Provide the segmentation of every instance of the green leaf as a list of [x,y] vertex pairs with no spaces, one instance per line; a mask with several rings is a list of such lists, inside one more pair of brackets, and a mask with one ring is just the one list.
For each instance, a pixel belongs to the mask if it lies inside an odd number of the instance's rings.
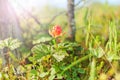
[[68,56],[68,55],[66,51],[58,51],[57,53],[56,51],[54,55],[53,53],[53,57],[59,62],[61,61],[66,57],[64,56]]
[[100,58],[105,54],[104,50],[100,47],[99,46],[96,50],[97,54],[97,57]]
[[21,43],[21,42],[16,39],[10,38],[6,38],[8,39],[2,40],[0,42],[0,49],[4,49],[2,48],[7,47],[11,50],[13,50],[19,47],[20,47]]
[[116,53],[115,55],[115,52],[108,52],[107,59],[111,62],[113,60],[120,60],[120,55],[119,57]]
[[[21,65],[17,67],[16,69],[19,73],[23,73],[27,70],[22,66]],[[13,68],[14,70],[14,65]],[[14,71],[15,73],[15,70]]]
[[32,62],[36,61],[35,60],[34,57],[28,57],[28,59]]
[[80,68],[76,70],[78,71],[78,73],[84,74],[85,72],[85,70],[81,68]]
[[10,57],[15,61],[18,61],[14,54],[10,52],[9,53]]
[[49,80],[54,80],[55,76],[56,75],[50,75]]
[[37,44],[42,42],[46,42],[52,40],[52,37],[51,37],[47,35],[41,35],[40,34],[39,39],[34,40],[33,43],[33,44]]
[[32,48],[32,53],[35,53],[35,57],[38,59],[39,59],[44,56],[48,55],[50,53],[51,47],[49,45],[41,44],[39,45],[37,45]]
[[21,46],[21,42],[16,39],[11,39],[9,45],[8,45],[11,50],[13,50]]
[[62,42],[64,43],[59,43],[58,46],[59,49],[63,49],[72,51],[73,49],[73,47],[77,47],[80,46],[76,43],[68,42]]
[[51,73],[49,74],[54,75],[56,72],[55,68],[51,68]]
[[104,50],[100,47],[96,48],[90,48],[90,52],[95,56],[98,58],[100,58],[105,54]]
[[41,79],[42,78],[48,75],[50,73],[48,72],[44,72],[40,74]]
[[51,68],[51,72],[50,75],[49,80],[53,80],[55,77],[56,72],[55,68]]
[[34,69],[33,69],[29,72],[33,75],[37,75],[38,72]]
[[62,80],[63,76],[61,74],[57,74],[57,79],[58,79]]

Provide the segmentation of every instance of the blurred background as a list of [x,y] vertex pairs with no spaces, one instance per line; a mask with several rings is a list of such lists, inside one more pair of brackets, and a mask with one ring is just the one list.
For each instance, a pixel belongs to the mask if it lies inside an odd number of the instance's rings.
[[[39,39],[41,36],[41,34],[48,35],[48,29],[53,26],[56,25],[61,25],[64,30],[64,32],[67,32],[68,30],[68,21],[67,4],[67,0],[8,0],[12,7],[19,23],[20,28],[13,31],[17,31],[18,34],[14,33],[17,35],[19,35],[20,31],[22,32],[22,36],[25,44],[30,48],[33,46],[32,41],[35,40]],[[84,45],[85,38],[86,34],[86,27],[89,20],[91,20],[91,26],[93,34],[102,36],[100,37],[103,41],[104,42],[107,40],[108,36],[108,29],[109,21],[115,20],[114,21],[116,22],[118,30],[120,29],[120,0],[75,0],[75,12],[74,10],[75,16],[75,21],[76,29],[75,40],[80,43]],[[63,35],[63,40],[68,34],[66,33],[64,37]],[[118,31],[118,35],[120,32],[120,31]],[[5,6],[4,9],[6,9]],[[120,37],[119,34],[118,36]],[[118,39],[120,39],[119,37]]]
[[[19,68],[19,71],[13,70],[14,67],[9,65],[9,56],[15,59],[14,64],[18,63],[20,57],[20,67],[21,63],[25,68],[25,70],[28,74],[22,72],[22,74],[17,74],[15,73],[16,77],[21,76],[21,77],[25,74],[27,78],[26,79],[20,78],[23,80],[31,80],[28,78],[29,71],[35,75],[30,77],[33,80],[34,76],[38,76],[37,72],[46,72],[41,74],[44,75],[48,78],[49,73],[53,78],[60,77],[60,75],[54,75],[58,73],[55,69],[63,70],[63,72],[70,69],[70,72],[68,71],[65,76],[69,73],[68,77],[75,78],[72,76],[77,76],[78,78],[74,80],[79,80],[80,77],[83,80],[87,80],[89,76],[89,71],[91,76],[97,79],[95,71],[99,71],[96,73],[102,78],[107,75],[109,80],[113,80],[114,76],[119,77],[120,74],[120,66],[119,62],[120,58],[120,31],[120,0],[0,0],[0,65],[1,65],[3,60],[4,65],[6,62],[9,68],[5,68],[5,73],[9,73],[13,75],[14,71],[19,73],[23,68]],[[49,33],[49,31],[55,25],[60,26],[59,29],[62,27],[62,32],[64,35],[53,39]],[[70,55],[63,62],[59,63],[55,61],[53,58],[55,53],[56,58],[61,59],[68,55],[66,54]],[[6,74],[2,75],[1,71],[4,73],[4,69],[0,66],[0,79],[3,76],[7,76]],[[28,66],[27,64],[25,67],[24,65],[31,60],[32,64]],[[82,78],[81,73],[86,73],[85,76],[86,79]],[[82,71],[79,67],[84,67],[86,71]],[[20,44],[17,40],[21,41],[23,43],[19,49]],[[81,72],[80,75],[73,73],[79,73],[78,68]],[[90,58],[86,62],[82,61],[87,59]],[[44,66],[49,68],[44,70]],[[48,80],[42,77],[40,78],[44,80]],[[61,69],[59,69],[59,65],[62,66]],[[42,42],[39,46],[36,45]],[[107,79],[99,79],[100,80],[107,80]],[[115,62],[112,63],[113,58]],[[11,80],[13,78],[9,75]],[[8,79],[1,79],[4,80],[10,80]],[[43,43],[45,43],[44,45],[40,45]],[[81,62],[79,66],[78,62]],[[96,80],[91,78],[90,80]],[[116,72],[119,73],[117,76]],[[13,51],[14,55],[11,53]],[[40,59],[35,59],[38,57]],[[46,62],[42,62],[42,60],[45,61]],[[46,73],[47,69],[49,71]],[[115,80],[120,80],[119,78]],[[52,80],[51,77],[49,80]],[[77,67],[73,67],[75,65]],[[38,80],[37,78],[34,80]],[[56,32],[51,32],[54,33]],[[69,80],[71,79],[66,79]]]

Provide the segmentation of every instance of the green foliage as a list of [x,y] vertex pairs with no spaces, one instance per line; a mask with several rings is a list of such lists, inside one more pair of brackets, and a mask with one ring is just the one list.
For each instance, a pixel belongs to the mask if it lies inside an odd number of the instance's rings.
[[90,53],[97,57],[97,58],[101,58],[105,53],[103,49],[100,47],[96,48],[90,48]]
[[9,39],[1,40],[0,43],[0,49],[2,49],[6,47],[10,49],[11,50],[13,50],[19,47],[20,47],[21,43],[21,42],[16,39],[8,38]]
[[53,55],[54,58],[59,62],[63,60],[66,56],[68,56],[67,52],[63,50],[64,51],[60,50],[62,51],[55,52]]
[[91,63],[90,75],[89,80],[96,80],[96,61],[94,57]]
[[51,47],[49,45],[41,44],[39,45],[37,45],[32,48],[32,53],[36,54],[35,55],[35,59],[40,59],[42,57],[47,55],[51,53],[50,50],[51,52]]
[[[48,33],[47,32],[47,36],[45,32],[41,34],[41,31],[38,30],[42,29],[47,30],[48,26],[49,25],[45,24],[41,27],[37,25],[30,19],[29,20],[31,23],[31,27],[26,28],[24,23],[22,23],[22,27],[23,31],[25,30],[24,34],[23,35],[25,39],[25,43],[24,41],[26,47],[22,47],[23,49],[24,50],[20,52],[24,55],[21,59],[18,59],[14,54],[14,50],[19,49],[20,45],[21,47],[21,42],[19,42],[19,40],[11,38],[6,39],[0,41],[0,49],[8,48],[7,54],[7,58],[11,58],[13,63],[7,64],[8,65],[4,67],[2,66],[3,62],[3,61],[0,57],[0,80],[89,80],[103,80],[112,79],[119,80],[120,67],[119,62],[120,58],[120,29],[119,31],[120,20],[119,11],[117,11],[117,8],[106,7],[102,6],[103,7],[97,7],[100,5],[95,5],[88,8],[84,8],[75,12],[76,22],[76,41],[72,42],[68,41],[64,39],[67,35],[67,32],[66,34],[62,36],[57,38],[53,38],[48,35]],[[66,16],[65,15],[57,18],[51,25],[53,25],[57,23],[61,25],[66,33],[68,29],[66,26],[67,26]],[[29,53],[33,54],[32,55],[28,55],[27,58],[25,54],[27,49]],[[52,15],[49,13],[45,13],[50,15]],[[45,23],[47,20],[46,18]]]
[[49,36],[47,35],[39,35],[39,38],[38,39],[33,41],[33,44],[36,44],[49,41],[53,39]]

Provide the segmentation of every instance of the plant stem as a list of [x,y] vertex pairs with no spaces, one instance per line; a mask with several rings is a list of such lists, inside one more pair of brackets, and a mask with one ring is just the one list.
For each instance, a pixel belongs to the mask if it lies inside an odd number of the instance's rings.
[[86,60],[92,56],[90,53],[89,55],[87,55],[79,59],[72,63],[64,69],[61,73],[61,75],[66,71],[77,64],[81,62]]
[[92,60],[91,67],[89,80],[95,80],[96,70],[96,58],[93,57]]

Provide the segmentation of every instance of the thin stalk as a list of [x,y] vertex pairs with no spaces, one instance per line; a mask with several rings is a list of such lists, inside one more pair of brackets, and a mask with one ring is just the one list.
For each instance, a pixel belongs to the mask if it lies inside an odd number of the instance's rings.
[[91,67],[89,80],[95,80],[96,76],[96,60],[93,56],[92,60]]
[[87,28],[86,42],[85,41],[86,45],[87,47],[88,45],[90,33],[90,24],[91,26],[90,21]]
[[79,59],[72,63],[64,69],[61,73],[61,75],[66,71],[68,70],[77,64],[90,58],[91,56],[91,54],[90,54],[88,55],[87,55]]

